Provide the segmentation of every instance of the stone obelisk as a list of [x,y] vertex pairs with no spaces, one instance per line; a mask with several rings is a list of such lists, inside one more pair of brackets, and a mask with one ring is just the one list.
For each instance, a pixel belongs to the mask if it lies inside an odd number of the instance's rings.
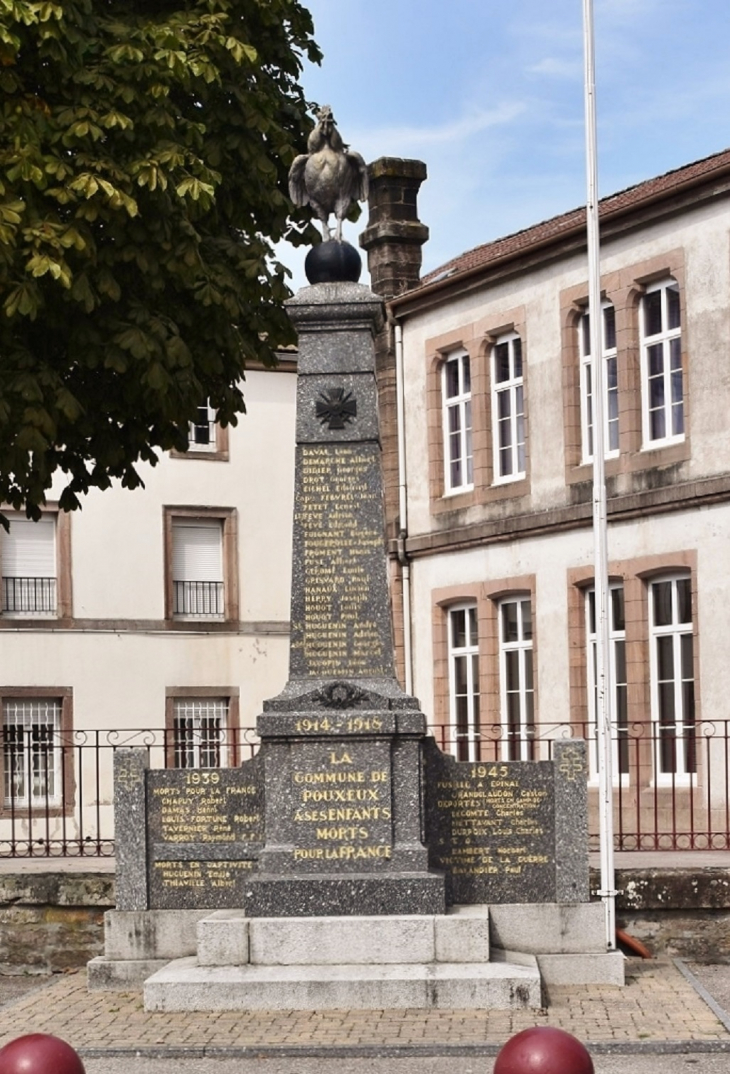
[[445,908],[443,875],[429,871],[423,832],[420,746],[427,729],[416,700],[402,693],[395,677],[384,529],[383,496],[374,363],[374,335],[382,323],[382,302],[364,286],[349,281],[319,283],[301,290],[287,305],[299,335],[290,676],[282,694],[266,703],[257,723],[265,759],[266,843],[260,855],[260,871],[249,883],[245,912],[251,916],[441,913]]
[[[423,829],[421,746],[427,727],[416,700],[404,694],[396,681],[386,558],[382,479],[373,339],[383,324],[383,301],[359,283],[360,255],[347,243],[329,239],[309,252],[306,268],[311,284],[288,302],[287,309],[299,335],[290,671],[285,691],[265,704],[258,723],[265,769],[265,841],[258,872],[247,885],[246,914],[251,916],[444,913],[443,874],[429,871]],[[324,151],[315,135],[310,140],[310,157]],[[303,156],[291,171],[304,175],[308,158]],[[341,165],[362,171],[357,154],[339,154],[358,159]],[[331,112],[319,121],[325,133],[331,129]],[[327,194],[318,188],[316,195],[323,204]]]

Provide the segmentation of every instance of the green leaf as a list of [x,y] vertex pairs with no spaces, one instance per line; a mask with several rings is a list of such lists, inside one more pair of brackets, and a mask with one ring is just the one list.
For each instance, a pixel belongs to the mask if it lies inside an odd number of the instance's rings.
[[[167,0],[163,3],[111,3],[100,0],[0,0],[0,360],[3,364],[0,421],[5,452],[0,470],[0,499],[36,514],[51,483],[62,506],[74,509],[90,487],[106,488],[114,478],[131,488],[140,485],[139,463],[153,464],[160,452],[179,442],[180,430],[201,398],[215,398],[221,420],[230,424],[244,409],[241,380],[245,355],[266,362],[295,336],[283,306],[283,271],[272,270],[274,247],[286,234],[307,235],[301,212],[291,218],[286,177],[292,154],[303,151],[312,123],[298,77],[304,55],[317,62],[311,17],[298,0]],[[18,375],[4,374],[8,362]]]

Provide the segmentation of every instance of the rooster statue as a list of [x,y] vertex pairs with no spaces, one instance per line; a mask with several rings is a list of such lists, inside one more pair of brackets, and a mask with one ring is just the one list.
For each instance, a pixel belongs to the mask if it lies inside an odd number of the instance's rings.
[[335,242],[342,243],[342,222],[353,200],[364,201],[368,198],[367,167],[363,158],[344,144],[336,126],[331,106],[323,105],[317,113],[317,124],[309,136],[307,145],[308,153],[296,157],[289,171],[289,194],[295,205],[302,206],[310,204],[321,224],[324,242],[333,239],[328,217],[333,213],[336,219]]

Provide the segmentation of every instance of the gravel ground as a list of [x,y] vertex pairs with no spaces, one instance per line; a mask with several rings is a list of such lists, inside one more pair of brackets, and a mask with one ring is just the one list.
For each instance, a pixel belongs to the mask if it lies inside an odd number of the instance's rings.
[[53,980],[53,976],[37,975],[0,975],[0,1007],[12,1002],[22,997],[32,990],[42,988]]
[[715,964],[711,965],[703,965],[687,962],[687,967],[716,1001],[719,1006],[730,1016],[730,965]]

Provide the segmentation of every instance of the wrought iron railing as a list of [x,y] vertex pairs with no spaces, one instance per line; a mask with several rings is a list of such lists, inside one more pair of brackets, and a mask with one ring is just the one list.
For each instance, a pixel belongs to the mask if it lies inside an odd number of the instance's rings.
[[[730,721],[719,720],[678,725],[658,724],[652,721],[630,723],[620,728],[613,743],[613,801],[615,849],[623,851],[698,850],[730,850]],[[598,748],[594,724],[543,722],[520,728],[485,722],[468,730],[445,724],[431,729],[440,747],[462,760],[501,761],[515,759],[550,760],[555,739],[583,738],[588,742],[589,770],[589,825],[591,849],[598,849]]]
[[224,615],[224,582],[194,581],[173,581],[173,615],[184,617],[219,618]]
[[[113,759],[116,750],[134,747],[146,748],[151,768],[176,767],[190,752],[181,749],[175,729],[79,730],[69,733],[55,731],[39,736],[33,727],[0,730],[0,857],[110,857],[114,856]],[[235,767],[253,756],[258,748],[258,738],[252,729],[218,729],[215,733],[206,727],[202,744],[210,757],[213,749],[221,767]],[[54,773],[54,780],[42,778],[44,773]]]
[[3,611],[10,613],[47,614],[52,615],[56,613],[56,579],[52,577],[8,577],[2,578],[3,590]]
[[[221,767],[234,767],[254,755],[259,743],[253,729],[215,730],[205,727],[197,755],[186,738],[183,749],[174,729],[55,732],[40,736],[30,727],[21,732],[15,727],[0,733],[0,857],[110,857],[114,855],[113,756],[116,750],[140,746],[148,751],[150,768],[174,767],[192,756],[215,758]],[[730,850],[730,721],[701,721],[691,729],[692,772],[677,762],[677,771],[666,771],[673,757],[679,762],[680,754],[666,748],[673,729],[648,722],[629,724],[615,745],[614,808],[615,846],[617,850]],[[580,736],[589,742],[589,828],[592,848],[598,847],[597,782],[597,754],[594,730],[589,724],[539,723],[521,737],[497,724],[482,724],[464,736],[451,726],[437,726],[431,730],[441,748],[466,760],[499,761],[512,758],[550,759],[554,740]],[[686,742],[688,728],[677,729],[677,738]],[[45,773],[54,773],[54,780],[45,780]]]

